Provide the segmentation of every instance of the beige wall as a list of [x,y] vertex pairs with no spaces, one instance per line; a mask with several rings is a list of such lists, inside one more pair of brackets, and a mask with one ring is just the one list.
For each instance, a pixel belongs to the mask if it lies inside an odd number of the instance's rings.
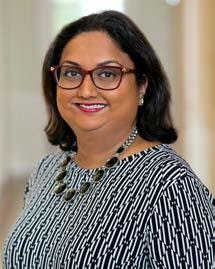
[[40,0],[35,1],[31,0],[14,1],[10,0],[6,1],[0,0],[0,55],[1,59],[0,64],[0,110],[0,122],[0,187],[5,180],[9,177],[14,177],[19,178],[27,175],[40,157],[46,152],[46,143],[43,131],[45,120],[45,110],[43,101],[41,95],[41,70],[42,60],[50,39],[50,3]]
[[182,64],[181,68],[183,87],[182,86],[184,101],[183,111],[184,117],[184,130],[183,135],[185,140],[183,149],[185,154],[200,176],[215,195],[215,168],[214,164],[215,152],[215,94],[214,90],[215,80],[215,34],[214,30],[215,20],[214,16],[215,6],[215,2],[211,0],[192,0],[184,2],[181,6],[182,44]]
[[136,0],[131,1],[126,0],[126,12],[142,29],[155,49],[163,64],[168,74],[172,87],[172,110],[176,126],[180,137],[175,145],[176,150],[189,162],[194,170],[201,179],[215,195],[215,167],[213,164],[215,156],[215,93],[214,89],[215,81],[215,41],[215,33],[214,31],[215,19],[213,15],[215,10],[215,2],[212,0],[195,0],[183,1],[177,6],[170,6],[161,0],[146,0],[142,1]]
[[[3,38],[0,38],[0,85],[0,124],[1,127],[0,132],[0,152],[3,152],[1,153],[0,154],[0,179],[4,178],[5,172],[5,168],[4,170],[5,164],[6,156],[3,155],[5,142],[5,134],[6,136],[5,127],[5,116],[4,116],[6,112],[5,93],[4,89],[5,87],[5,75],[3,63],[4,63],[3,60],[4,55],[3,50],[4,45]],[[1,1],[0,4],[0,36],[3,37],[4,35],[3,13],[3,1]]]

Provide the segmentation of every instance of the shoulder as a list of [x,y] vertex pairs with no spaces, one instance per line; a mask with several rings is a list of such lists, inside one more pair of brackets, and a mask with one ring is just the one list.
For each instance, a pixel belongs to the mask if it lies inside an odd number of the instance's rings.
[[38,180],[40,181],[47,177],[48,174],[53,174],[59,167],[62,161],[69,153],[70,152],[57,152],[53,153],[49,153],[43,156],[37,163],[33,170],[31,175],[29,179],[29,186],[34,185]]
[[54,167],[59,164],[59,163],[61,159],[66,154],[62,152],[57,152],[55,153],[49,153],[43,156],[38,162],[36,166],[36,169],[38,173],[41,172],[45,171],[48,167],[51,168],[49,167]]
[[165,144],[162,144],[150,149],[148,149],[146,156],[146,162],[147,164],[150,168],[151,173],[160,175],[160,178],[163,183],[167,183],[167,182],[179,179],[186,176],[186,175],[195,178],[197,178],[197,176],[190,166],[187,161],[173,150],[170,146]]
[[162,196],[165,191],[172,190],[179,192],[186,191],[187,194],[191,195],[194,193],[200,197],[211,200],[211,195],[209,191],[199,178],[195,173],[188,163],[168,145],[164,144],[160,145],[145,151],[145,156],[143,153],[142,156],[146,160],[140,164],[140,169],[148,170],[147,177],[146,179],[148,187],[156,196],[158,200],[161,194]]
[[60,165],[62,161],[68,154],[68,152],[59,152],[55,153],[49,153],[45,155],[38,161],[33,170],[30,176],[27,181],[25,189],[24,201],[24,205],[26,205],[27,201],[29,201],[31,197],[33,197],[34,193],[36,193],[40,186],[41,186],[46,183],[44,182],[49,182],[53,175],[59,168]]

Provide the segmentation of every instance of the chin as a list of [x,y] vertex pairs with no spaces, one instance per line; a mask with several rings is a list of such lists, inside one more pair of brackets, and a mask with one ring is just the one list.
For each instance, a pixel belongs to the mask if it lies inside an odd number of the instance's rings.
[[74,122],[71,124],[68,123],[72,130],[73,129],[75,133],[75,129],[78,133],[78,131],[92,131],[99,130],[104,124],[101,122],[97,122],[88,120],[84,122],[84,121],[76,123],[75,125]]

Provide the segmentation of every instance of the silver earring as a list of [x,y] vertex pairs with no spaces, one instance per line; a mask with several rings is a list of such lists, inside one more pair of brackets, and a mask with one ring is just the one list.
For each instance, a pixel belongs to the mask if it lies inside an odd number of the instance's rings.
[[139,100],[139,101],[138,105],[141,106],[144,104],[144,98],[142,96]]

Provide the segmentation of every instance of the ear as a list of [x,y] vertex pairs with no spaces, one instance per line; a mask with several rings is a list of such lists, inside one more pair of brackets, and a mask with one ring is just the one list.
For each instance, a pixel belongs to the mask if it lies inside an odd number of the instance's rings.
[[146,77],[145,80],[143,84],[141,86],[140,84],[139,91],[139,97],[142,98],[143,98],[147,89],[148,85],[148,80]]

